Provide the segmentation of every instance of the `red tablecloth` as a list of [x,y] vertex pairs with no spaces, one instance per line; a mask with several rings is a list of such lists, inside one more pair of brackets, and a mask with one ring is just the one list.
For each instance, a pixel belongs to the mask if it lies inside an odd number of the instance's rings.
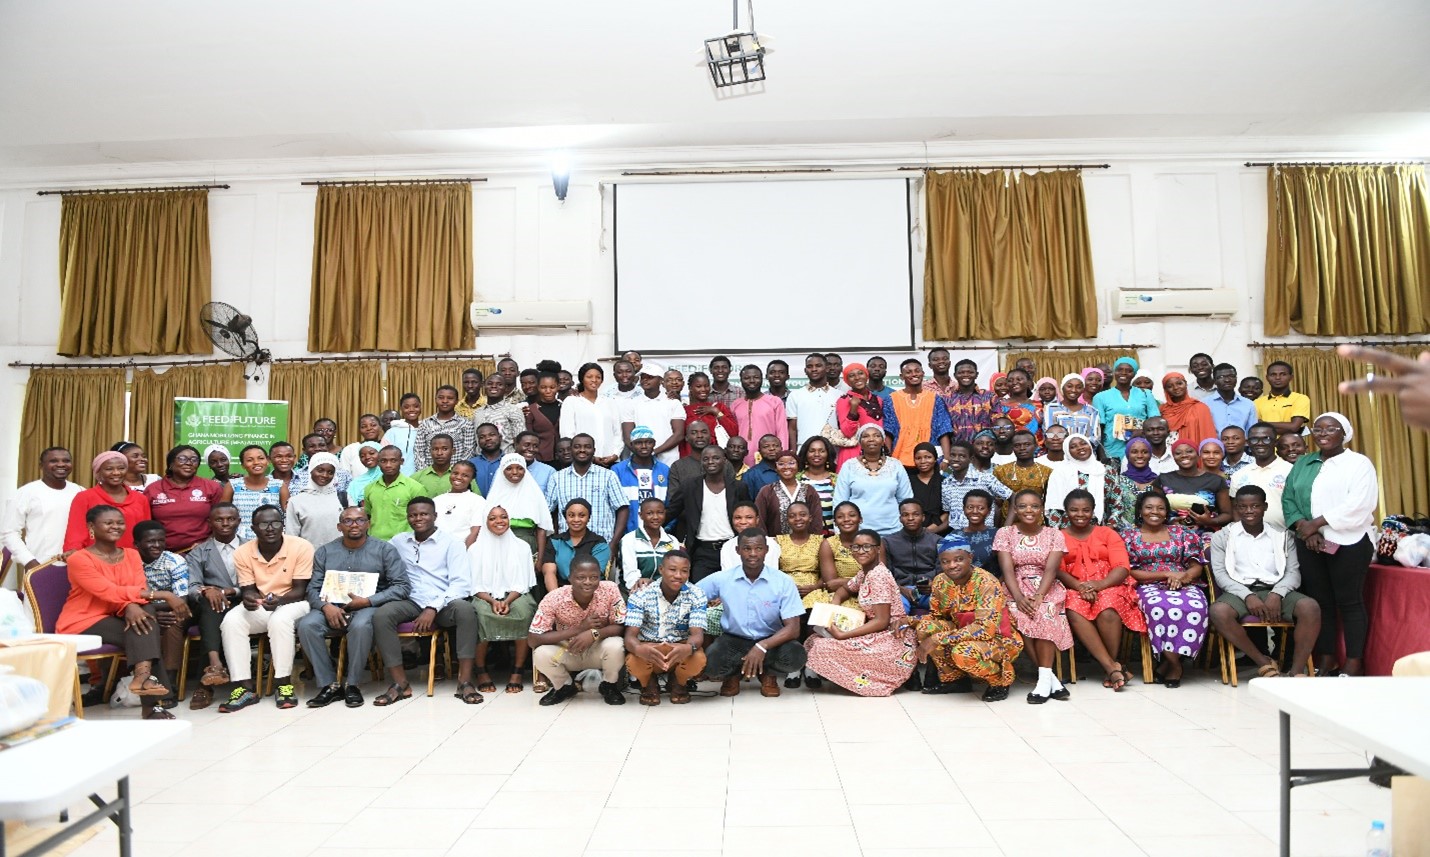
[[1406,655],[1430,650],[1430,568],[1409,568],[1400,566],[1371,564],[1364,593],[1370,622],[1366,651],[1366,671],[1367,675],[1388,676],[1395,661]]

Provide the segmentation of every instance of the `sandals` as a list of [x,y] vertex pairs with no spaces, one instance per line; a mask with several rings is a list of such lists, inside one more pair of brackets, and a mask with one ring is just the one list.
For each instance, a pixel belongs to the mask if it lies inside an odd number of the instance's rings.
[[169,695],[170,691],[165,685],[152,675],[148,674],[141,677],[137,677],[128,685],[131,692],[140,697],[164,697]]
[[[661,700],[660,693],[661,693],[657,678],[653,676],[648,685],[642,686],[639,701],[640,705],[653,706],[659,705]],[[674,692],[672,689],[672,702],[674,702]],[[686,694],[688,697],[688,690]]]
[[1275,663],[1267,663],[1258,668],[1257,672],[1257,676],[1262,678],[1279,677],[1283,676]]
[[490,675],[485,669],[478,669],[477,682],[477,690],[482,693],[496,693],[496,685],[491,679]]
[[520,672],[514,672],[506,685],[505,690],[506,694],[517,694],[523,692],[524,688],[524,682]]
[[463,682],[457,686],[457,690],[454,696],[460,699],[466,704],[473,705],[482,703],[484,700],[481,694],[471,682]]
[[1115,692],[1121,692],[1128,681],[1128,677],[1125,671],[1119,668],[1109,672],[1103,682],[1104,687],[1111,689]]
[[221,665],[208,665],[203,671],[200,683],[202,686],[209,687],[219,686],[227,684],[231,681],[230,676],[226,668]]
[[544,676],[538,675],[534,681],[533,686],[533,691],[538,694],[543,694],[551,689],[550,681]]
[[410,684],[405,684],[400,686],[393,684],[385,692],[374,699],[373,706],[384,707],[411,698],[412,694]]

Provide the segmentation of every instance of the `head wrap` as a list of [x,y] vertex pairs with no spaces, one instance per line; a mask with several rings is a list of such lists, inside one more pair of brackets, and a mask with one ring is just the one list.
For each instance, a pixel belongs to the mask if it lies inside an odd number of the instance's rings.
[[1179,438],[1171,444],[1170,449],[1173,451],[1181,446],[1187,446],[1199,452],[1199,444],[1187,438]]
[[1354,430],[1348,418],[1344,415],[1338,412],[1325,412],[1312,421],[1312,423],[1328,417],[1333,419],[1339,423],[1344,433],[1344,442],[1350,442],[1354,436]]
[[1124,452],[1123,465],[1123,475],[1135,482],[1142,485],[1150,483],[1158,476],[1157,472],[1152,469],[1150,458],[1152,451],[1150,442],[1145,437],[1136,437],[1127,441],[1125,450],[1129,450],[1138,445],[1146,447],[1149,453],[1149,460],[1147,464],[1139,468],[1133,466],[1130,462],[1130,457]]
[[[939,457],[939,449],[931,443],[927,442],[921,442],[914,447],[913,454],[922,451],[926,451],[933,455],[936,463]],[[935,475],[937,475],[937,464],[935,464]]]
[[111,461],[118,461],[123,463],[128,467],[128,459],[123,453],[111,450],[99,453],[92,461],[92,472],[97,476],[102,466]]
[[1044,376],[1046,377],[1039,378],[1033,385],[1032,391],[1036,393],[1043,384],[1052,384],[1060,391],[1061,386],[1055,379],[1050,376]]
[[1165,390],[1168,380],[1175,378],[1185,381],[1185,377],[1183,373],[1174,371],[1171,371],[1164,374],[1162,378],[1162,385]]
[[[487,519],[491,511],[502,504],[493,502],[481,519],[481,532],[467,552],[473,579],[473,591],[498,595],[512,591],[525,592],[536,585],[532,549],[509,529],[500,535],[493,533],[488,526]],[[504,506],[510,518],[525,517]],[[506,479],[493,479],[493,492]]]
[[218,452],[222,453],[225,459],[231,461],[232,458],[228,450],[225,446],[218,444],[211,444],[203,450],[203,461],[205,464],[214,452]]
[[987,436],[987,437],[996,441],[996,435],[989,429],[985,428],[975,433],[971,440],[971,441],[975,441],[982,437]]
[[1084,376],[1078,373],[1069,373],[1063,376],[1058,386],[1061,392],[1062,387],[1072,380],[1077,380],[1081,382],[1085,381]]
[[1225,447],[1219,439],[1215,438],[1208,438],[1201,441],[1197,448],[1199,453],[1203,450],[1210,444],[1215,445],[1225,456]]
[[[500,461],[487,496],[490,508],[502,506],[511,518],[532,520],[543,530],[551,533],[555,529],[548,503],[536,480],[529,471],[526,459],[518,453],[507,453]],[[505,475],[506,468],[517,464],[524,470],[520,482],[512,483]]]
[[[641,425],[633,428],[630,437],[631,441],[642,439],[655,439],[655,435],[652,429],[646,426]],[[525,466],[525,462],[523,458],[523,466]]]
[[[348,486],[348,497],[355,505],[361,503],[365,494],[365,487],[381,477],[381,472],[374,462],[373,466],[353,477]],[[379,452],[383,445],[375,441],[365,441],[359,445],[359,450],[366,448]]]
[[1135,374],[1140,369],[1140,365],[1137,360],[1129,356],[1123,356],[1116,359],[1113,364],[1114,371],[1118,366],[1126,364],[1130,366]]
[[848,385],[850,373],[854,370],[861,370],[868,374],[868,370],[866,364],[855,362],[845,365],[842,371],[841,376],[844,382]]
[[1160,407],[1160,415],[1167,420],[1169,430],[1176,433],[1178,437],[1205,437],[1216,434],[1215,422],[1208,407],[1189,392],[1179,401],[1174,401],[1167,389],[1168,382],[1173,379],[1187,380],[1181,372],[1167,372],[1162,379],[1162,386],[1167,399]]
[[856,439],[862,437],[862,434],[868,429],[873,429],[879,432],[881,438],[886,436],[884,428],[876,423],[870,422],[860,425],[855,435]]
[[[318,452],[309,459],[308,466],[309,480],[300,493],[308,493],[323,494],[336,493],[337,485],[336,476],[340,466],[338,457],[328,452]],[[326,485],[318,486],[311,478],[312,471],[321,465],[327,465],[332,467],[334,471],[334,478],[330,479]]]
[[1105,377],[1105,375],[1102,370],[1096,367],[1085,367],[1080,373],[1084,381],[1091,374],[1097,374],[1100,378]]
[[998,380],[1006,378],[1007,373],[1001,372],[994,372],[990,378],[990,389],[996,384]]
[[[1062,466],[1055,469],[1049,478],[1045,492],[1047,508],[1052,509],[1064,509],[1066,495],[1081,486],[1084,480],[1094,499],[1094,516],[1096,520],[1102,520],[1104,505],[1106,466],[1090,454],[1088,458],[1079,461],[1068,452]],[[1092,446],[1092,441],[1084,432],[1074,432],[1069,435],[1065,444],[1065,450],[1073,438],[1080,438]]]
[[942,537],[938,543],[938,552],[942,553],[950,551],[962,551],[972,554],[972,549],[971,544],[964,534],[957,532],[953,532]]

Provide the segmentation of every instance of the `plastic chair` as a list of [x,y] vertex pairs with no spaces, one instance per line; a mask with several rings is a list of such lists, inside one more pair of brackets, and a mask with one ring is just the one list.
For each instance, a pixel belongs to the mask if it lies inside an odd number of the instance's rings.
[[[36,629],[43,633],[55,633],[57,622],[70,591],[67,566],[57,563],[37,568],[26,574],[23,579],[23,588],[33,614]],[[117,677],[119,662],[124,658],[123,649],[106,644],[98,648],[77,653],[77,659],[88,664],[109,660],[109,669],[104,688],[104,699],[109,698]],[[82,688],[76,671],[74,693],[74,704],[77,717],[83,718]]]

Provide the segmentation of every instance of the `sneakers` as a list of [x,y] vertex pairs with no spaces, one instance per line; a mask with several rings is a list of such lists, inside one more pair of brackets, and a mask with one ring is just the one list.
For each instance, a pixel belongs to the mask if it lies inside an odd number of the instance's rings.
[[278,686],[275,696],[275,703],[278,709],[283,710],[295,708],[298,704],[295,686],[291,684],[284,684]]
[[240,685],[234,688],[230,693],[228,701],[220,705],[218,709],[219,713],[231,713],[255,704],[259,701],[258,697],[249,689]]
[[598,689],[600,694],[607,705],[621,705],[625,703],[625,696],[619,684],[615,683],[601,682]]

